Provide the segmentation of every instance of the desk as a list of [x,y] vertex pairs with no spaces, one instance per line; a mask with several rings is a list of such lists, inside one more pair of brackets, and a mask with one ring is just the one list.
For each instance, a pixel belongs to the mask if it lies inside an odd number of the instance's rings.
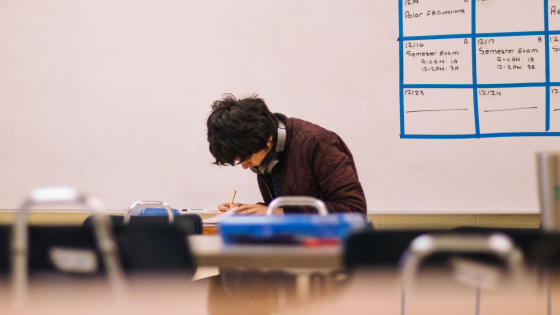
[[[319,247],[307,247],[292,245],[225,245],[219,236],[207,235],[190,235],[188,239],[192,252],[196,259],[199,267],[217,267],[223,270],[256,270],[264,272],[279,270],[296,276],[296,295],[300,301],[305,301],[312,295],[319,291],[329,291],[337,280],[337,272],[343,269],[342,245]],[[321,279],[321,287],[315,287],[312,279],[317,277]]]
[[[476,288],[451,283],[446,279],[436,279],[421,291],[407,290],[403,299],[402,280],[398,272],[392,271],[356,273],[349,282],[343,284],[335,291],[303,301],[294,298],[279,296],[274,294],[281,283],[275,282],[275,277],[256,282],[240,283],[219,290],[212,281],[190,281],[177,276],[161,276],[145,278],[127,278],[129,300],[116,300],[105,282],[84,279],[72,284],[54,278],[46,282],[31,282],[29,305],[26,309],[11,309],[10,304],[10,286],[5,283],[0,288],[0,302],[2,306],[2,314],[26,315],[47,314],[70,315],[78,314],[85,315],[120,315],[187,314],[202,315],[207,314],[240,315],[251,314],[330,315],[348,314],[359,315],[364,314],[449,315],[497,314],[520,315],[532,314],[537,315],[560,314],[560,278],[553,279],[550,291],[533,276],[516,285],[504,285],[490,291],[482,291],[478,303]],[[551,298],[547,301],[548,293]]]
[[524,315],[528,314],[543,315],[560,314],[560,277],[550,278],[548,283],[542,279],[537,278],[535,274],[527,274],[522,280],[502,283],[495,288],[485,290],[461,284],[449,279],[435,275],[420,287],[403,289],[403,280],[397,270],[376,270],[378,271],[359,272],[354,275],[352,281],[336,295],[327,295],[317,299],[286,310],[278,314],[302,315],[317,314],[328,315],[351,314],[355,315],[368,314],[444,315],[451,314],[456,315],[493,314]]
[[197,260],[199,266],[210,266],[222,268],[271,269],[284,269],[288,268],[299,269],[314,269],[339,270],[343,268],[342,249],[341,245],[320,247],[306,247],[290,245],[224,245],[220,237],[212,235],[191,235],[188,238],[192,251]]
[[219,234],[218,227],[217,225],[204,224],[203,226],[203,230],[202,234],[205,235],[217,235]]

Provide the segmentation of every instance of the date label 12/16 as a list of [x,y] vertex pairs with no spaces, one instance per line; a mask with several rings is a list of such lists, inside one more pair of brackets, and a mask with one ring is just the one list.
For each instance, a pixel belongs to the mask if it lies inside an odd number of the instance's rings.
[[423,96],[425,95],[423,90],[414,90],[406,89],[408,90],[404,90],[404,95],[417,96]]
[[482,96],[502,96],[502,94],[500,90],[493,90],[483,89],[479,89],[478,92],[479,95]]

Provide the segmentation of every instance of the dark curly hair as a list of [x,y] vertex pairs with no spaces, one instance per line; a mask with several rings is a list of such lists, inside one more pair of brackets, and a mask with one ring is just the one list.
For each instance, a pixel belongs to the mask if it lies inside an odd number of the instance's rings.
[[224,94],[222,99],[214,102],[211,107],[212,111],[209,116],[207,122],[207,137],[211,154],[214,156],[216,165],[235,165],[237,159],[243,161],[249,159],[251,155],[264,149],[268,149],[267,141],[271,135],[275,142],[277,137],[278,120],[274,114],[270,112],[264,100],[255,95],[241,99],[237,99],[231,94]]

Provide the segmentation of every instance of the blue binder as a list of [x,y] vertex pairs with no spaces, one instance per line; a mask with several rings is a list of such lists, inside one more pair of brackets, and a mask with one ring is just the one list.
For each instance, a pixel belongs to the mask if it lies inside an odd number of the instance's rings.
[[[166,210],[162,208],[144,208],[137,214],[140,216],[166,216],[168,215]],[[177,209],[173,209],[173,214],[176,215],[180,215],[180,213]]]
[[219,228],[221,236],[225,244],[262,243],[291,244],[304,244],[308,239],[329,240],[337,240],[342,241],[353,231],[365,228],[371,226],[367,221],[367,217],[361,214],[351,213],[344,214],[316,215],[304,215],[269,216],[263,215],[234,215],[221,222]]

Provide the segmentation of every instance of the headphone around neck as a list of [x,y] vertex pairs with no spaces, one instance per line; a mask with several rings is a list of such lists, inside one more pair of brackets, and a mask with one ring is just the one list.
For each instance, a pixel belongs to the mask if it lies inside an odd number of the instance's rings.
[[280,161],[283,153],[286,140],[286,132],[284,123],[280,120],[278,120],[278,125],[276,145],[275,149],[270,150],[264,158],[258,167],[256,166],[251,168],[252,172],[263,174],[270,174],[275,167]]

